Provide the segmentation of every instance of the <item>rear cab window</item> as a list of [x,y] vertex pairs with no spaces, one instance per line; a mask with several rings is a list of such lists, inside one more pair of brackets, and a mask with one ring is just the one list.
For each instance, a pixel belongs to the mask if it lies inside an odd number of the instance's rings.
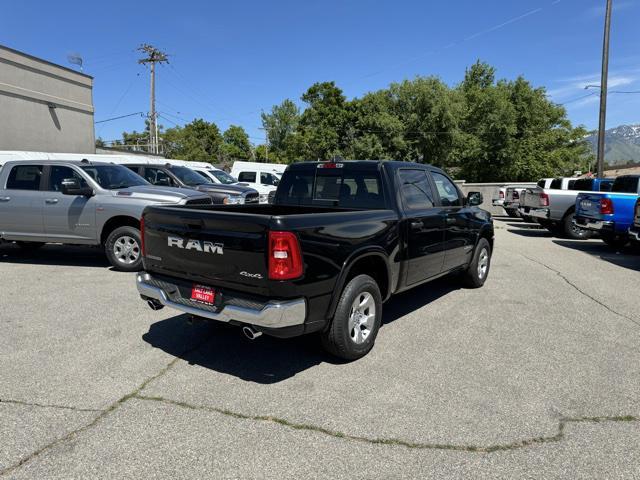
[[581,191],[591,191],[593,190],[593,186],[594,180],[590,178],[581,178],[581,179],[574,180],[576,181],[571,185],[570,190]]
[[622,193],[638,193],[638,185],[639,177],[629,176],[622,176],[617,178],[616,178],[611,188],[611,192]]
[[286,205],[303,205],[332,206],[340,208],[359,209],[387,209],[382,186],[381,176],[376,164],[368,165],[350,164],[346,162],[342,163],[311,164],[287,170],[280,181],[275,199],[275,204]]
[[256,181],[256,172],[241,172],[238,176],[238,181],[241,182],[255,183]]
[[549,189],[561,189],[562,185],[562,178],[556,178],[554,179],[553,179],[550,185]]
[[35,191],[39,190],[43,173],[43,165],[38,165],[31,164],[27,165],[17,165],[11,168],[8,177],[6,185],[6,190],[30,190]]

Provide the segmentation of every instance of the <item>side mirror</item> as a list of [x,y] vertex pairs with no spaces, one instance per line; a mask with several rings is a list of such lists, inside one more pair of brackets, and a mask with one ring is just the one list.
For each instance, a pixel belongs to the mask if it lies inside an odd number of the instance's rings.
[[65,178],[61,183],[61,190],[64,195],[80,195],[89,197],[94,195],[93,189],[89,187],[81,187],[80,182],[77,178]]
[[467,196],[467,205],[470,206],[477,206],[482,204],[483,202],[483,198],[482,193],[478,192],[469,192]]

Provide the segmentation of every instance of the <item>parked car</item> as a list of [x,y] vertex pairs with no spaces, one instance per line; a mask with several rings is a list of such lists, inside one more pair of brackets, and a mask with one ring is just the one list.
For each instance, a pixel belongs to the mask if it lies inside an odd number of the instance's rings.
[[549,188],[528,190],[524,205],[520,209],[520,213],[531,216],[539,223],[554,233],[558,233],[573,239],[587,239],[594,235],[592,231],[582,228],[574,222],[576,199],[579,192],[574,189],[576,185],[591,188],[600,188],[600,186],[610,184],[610,182],[594,181],[590,179],[585,183],[581,179],[563,178],[553,179]]
[[282,338],[318,332],[326,349],[336,356],[351,360],[363,356],[372,348],[381,323],[383,302],[395,294],[450,273],[457,273],[469,287],[481,287],[487,279],[493,247],[494,231],[491,214],[476,207],[483,201],[480,192],[472,192],[465,198],[452,180],[440,169],[422,164],[388,161],[346,161],[339,163],[308,162],[289,165],[279,185],[273,205],[215,206],[202,209],[148,207],[144,213],[144,272],[137,275],[137,287],[141,296],[154,309],[169,306],[192,315],[239,325],[250,339],[265,333]]
[[196,167],[188,165],[188,167],[201,174],[214,183],[226,185],[242,185],[251,187],[258,191],[259,195],[259,203],[268,203],[269,194],[276,191],[276,187],[272,185],[264,185],[260,183],[250,183],[244,182],[240,183],[237,178],[224,171],[214,167]]
[[640,198],[638,198],[635,205],[634,210],[633,222],[630,228],[629,233],[630,238],[636,243],[640,243]]
[[211,196],[214,204],[236,204],[259,203],[259,195],[256,190],[248,186],[235,184],[231,185],[223,184],[218,184],[189,168],[184,166],[167,163],[163,165],[157,164],[125,164],[126,167],[144,178],[153,185],[180,187],[198,190]]
[[529,223],[536,223],[536,220],[532,217],[528,215],[523,214],[521,208],[525,208],[527,194],[535,194],[541,189],[550,188],[551,182],[555,179],[551,178],[544,178],[537,181],[536,187],[523,189],[523,191],[519,193],[519,199],[517,203],[518,213],[523,219],[525,221]]
[[615,178],[610,192],[592,193],[581,193],[577,196],[575,221],[578,226],[599,233],[604,242],[616,248],[626,245],[629,241],[629,236],[628,232],[633,222],[634,210],[640,191],[640,175],[626,175]]
[[504,209],[510,217],[515,218],[521,216],[518,210],[520,205],[520,197],[527,188],[521,187],[511,186],[506,188],[505,197],[503,204]]
[[504,204],[504,202],[506,194],[506,187],[499,187],[497,192],[498,196],[492,199],[492,206],[497,207],[502,207]]
[[137,271],[141,265],[141,245],[139,220],[145,207],[152,204],[195,205],[211,205],[211,197],[192,190],[154,187],[139,176],[119,165],[84,161],[40,161],[27,160],[7,162],[0,171],[0,239],[15,242],[24,249],[34,249],[48,242],[102,246],[111,264],[117,269],[125,271]]
[[253,162],[235,161],[231,170],[231,175],[239,180],[239,182],[247,185],[259,191],[261,196],[261,203],[267,203],[269,192],[275,191],[280,180],[282,173],[287,165],[277,164],[272,164]]

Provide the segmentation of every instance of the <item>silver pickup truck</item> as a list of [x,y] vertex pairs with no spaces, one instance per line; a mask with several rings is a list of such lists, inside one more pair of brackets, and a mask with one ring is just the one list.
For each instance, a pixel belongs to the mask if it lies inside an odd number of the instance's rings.
[[592,232],[581,228],[573,222],[575,211],[576,198],[581,191],[597,191],[611,189],[612,179],[574,178],[556,178],[551,181],[548,187],[543,188],[527,189],[524,200],[519,209],[521,215],[531,217],[553,233],[560,234],[572,239],[587,239],[592,236]]
[[124,167],[112,164],[83,161],[38,161],[29,160],[7,162],[0,168],[0,241],[11,241],[26,249],[35,249],[47,243],[102,245],[110,262],[116,269],[124,271],[138,271],[141,266],[140,218],[145,207],[153,204],[196,205],[213,203],[210,196],[193,190],[152,186],[142,178]]

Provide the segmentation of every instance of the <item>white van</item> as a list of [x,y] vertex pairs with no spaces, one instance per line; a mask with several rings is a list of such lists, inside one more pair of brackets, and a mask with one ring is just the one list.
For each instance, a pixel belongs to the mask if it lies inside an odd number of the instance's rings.
[[238,179],[239,183],[244,183],[259,191],[262,197],[263,190],[268,188],[267,194],[275,190],[287,165],[268,163],[251,162],[235,161],[231,171],[232,176]]

